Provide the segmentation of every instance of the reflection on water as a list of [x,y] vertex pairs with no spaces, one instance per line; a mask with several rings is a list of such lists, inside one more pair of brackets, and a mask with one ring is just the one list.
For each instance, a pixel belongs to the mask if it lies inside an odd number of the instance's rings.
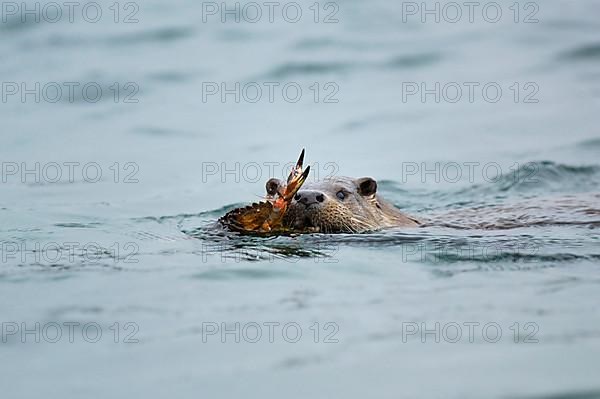
[[[503,18],[490,24],[476,12],[474,22],[451,23],[402,14],[407,3],[346,1],[317,5],[321,11],[315,23],[313,3],[300,3],[304,17],[295,24],[278,17],[273,22],[221,21],[220,14],[207,15],[206,2],[179,0],[170,3],[149,1],[131,8],[122,2],[116,24],[113,2],[97,2],[104,14],[95,24],[75,15],[75,22],[25,19],[5,7],[0,26],[0,74],[2,81],[0,168],[0,292],[2,321],[30,328],[41,322],[39,344],[18,332],[1,341],[6,397],[73,396],[193,396],[285,396],[405,397],[597,397],[600,329],[598,318],[600,191],[598,109],[600,94],[598,1],[522,3],[500,1]],[[264,183],[303,147],[317,175],[373,176],[384,196],[407,213],[427,221],[425,227],[354,235],[298,235],[264,238],[239,236],[214,227],[214,222],[229,210],[263,197]],[[304,337],[294,344],[280,338],[236,342],[210,328],[236,328],[236,322],[246,325],[270,323],[297,323]],[[97,323],[104,333],[99,341],[47,342],[51,323],[79,322],[74,337],[80,337],[86,323]],[[436,323],[463,326],[463,337],[455,344],[405,328],[434,329]],[[500,326],[503,338],[493,344],[480,334],[470,342],[465,322]],[[136,344],[123,344],[127,322],[137,325]],[[535,343],[525,343],[525,325],[536,326]],[[487,84],[502,91],[493,102],[483,89]],[[334,330],[337,343],[322,342]],[[322,22],[334,10],[336,23]],[[260,165],[256,176],[248,165]],[[3,324],[3,335],[15,326]],[[122,23],[129,16],[138,22]]]

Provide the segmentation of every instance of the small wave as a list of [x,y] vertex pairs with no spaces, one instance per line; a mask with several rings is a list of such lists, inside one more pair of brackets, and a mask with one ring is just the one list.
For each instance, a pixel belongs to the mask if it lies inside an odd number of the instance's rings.
[[105,41],[109,44],[117,46],[141,44],[146,43],[163,43],[170,42],[186,38],[193,35],[194,31],[191,27],[164,27],[166,28],[161,28],[113,36]]
[[[24,30],[33,28],[45,22],[43,18],[37,21],[34,15],[31,15],[23,21],[23,14],[19,13],[14,15],[6,14],[1,15],[3,19],[0,23],[0,32],[16,32]],[[6,3],[2,3],[3,5]]]
[[570,192],[593,191],[597,190],[600,186],[600,166],[592,165],[575,166],[557,163],[550,161],[541,161],[537,162],[529,162],[521,165],[515,170],[497,177],[491,183],[476,185],[469,189],[478,192],[521,192],[542,191],[546,192],[551,191]]
[[510,399],[596,399],[600,397],[600,390],[592,391],[569,391],[557,393],[541,395],[517,396],[511,396]]
[[155,81],[169,83],[182,83],[192,80],[192,74],[175,71],[165,71],[153,73],[148,75],[148,78]]
[[182,213],[174,215],[154,216],[147,216],[135,218],[131,219],[135,222],[156,221],[154,222],[162,223],[166,221],[179,221],[184,219],[193,218],[198,218],[204,220],[209,218],[214,215],[219,214],[225,210],[230,210],[240,206],[239,204],[237,205],[229,205],[218,209],[205,212],[193,213]]
[[202,256],[212,256],[227,259],[254,261],[272,261],[276,260],[294,262],[303,258],[320,258],[324,259],[332,257],[338,249],[333,244],[321,241],[320,235],[307,235],[277,236],[263,237],[243,235],[225,230],[213,223],[209,225],[189,230],[181,230],[184,234],[204,242]]
[[230,28],[217,33],[217,37],[221,40],[227,42],[252,42],[256,41],[261,40],[261,35],[254,31],[250,29],[232,29]]
[[442,56],[438,53],[423,53],[425,54],[402,55],[395,57],[384,64],[385,66],[398,69],[406,69],[415,68],[432,65],[438,63],[442,60]]
[[510,170],[506,173],[488,177],[486,182],[468,185],[458,181],[455,188],[448,186],[437,190],[413,188],[407,191],[399,182],[392,180],[378,180],[378,185],[386,198],[402,209],[420,212],[432,210],[449,209],[483,206],[495,206],[510,198],[521,199],[537,195],[549,196],[558,195],[562,196],[576,194],[590,193],[590,195],[600,192],[600,165],[569,165],[549,161],[521,163],[518,168]]
[[67,222],[63,223],[57,223],[53,225],[57,227],[68,228],[96,228],[100,225],[102,225],[102,223],[96,222],[84,223],[70,222]]
[[561,54],[560,58],[562,59],[578,61],[581,60],[596,60],[600,59],[600,43],[594,43],[592,44],[584,45],[571,50],[565,52]]
[[595,149],[600,148],[600,138],[596,138],[592,139],[586,140],[578,144],[577,147],[584,149],[588,149],[593,148]]
[[[600,254],[595,254],[581,255],[570,253],[559,253],[547,255],[539,254],[531,254],[508,251],[509,252],[501,252],[491,255],[461,256],[456,253],[438,254],[434,254],[434,262],[447,264],[451,263],[468,261],[468,262],[491,263],[498,263],[499,265],[490,270],[517,270],[532,269],[527,264],[533,265],[534,263],[543,264],[580,261],[583,260],[596,261],[600,258]],[[525,265],[522,267],[514,266],[515,263],[521,263]]]
[[146,136],[153,137],[166,137],[170,136],[172,137],[174,136],[181,137],[190,135],[184,132],[172,129],[166,128],[157,127],[149,126],[142,126],[131,129],[134,133]]
[[[600,199],[600,166],[594,165],[575,166],[547,161],[525,163],[515,170],[492,179],[488,182],[466,185],[459,184],[457,188],[425,189],[404,190],[399,183],[389,180],[380,181],[379,185],[385,197],[401,209],[422,218],[424,214],[438,214],[453,211],[461,212],[460,223],[450,222],[448,214],[444,219],[448,228],[461,229],[479,228],[484,229],[509,228],[558,225],[582,225],[597,226],[599,220],[581,216],[598,216]],[[434,216],[438,220],[442,219]]]
[[312,38],[308,38],[297,41],[293,46],[295,49],[302,50],[308,50],[332,48],[337,50],[342,49],[346,49],[354,51],[372,50],[375,47],[381,47],[381,44],[376,44],[372,41],[363,41],[351,40],[337,39],[329,37],[316,37]]
[[319,48],[332,47],[337,46],[338,42],[333,39],[329,37],[321,37],[315,38],[303,39],[297,42],[294,46],[298,49],[314,49]]
[[266,78],[275,78],[279,79],[288,78],[294,76],[307,76],[323,74],[328,74],[345,72],[355,67],[355,65],[349,63],[335,62],[290,62],[277,67],[266,74]]
[[251,279],[282,278],[289,278],[299,274],[291,269],[258,268],[252,267],[246,267],[244,268],[224,269],[222,268],[210,270],[194,274],[191,277],[195,279],[210,280],[228,280]]

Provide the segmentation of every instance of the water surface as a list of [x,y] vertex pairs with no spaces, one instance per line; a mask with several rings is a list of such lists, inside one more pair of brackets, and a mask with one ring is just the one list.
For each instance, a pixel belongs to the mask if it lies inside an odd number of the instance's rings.
[[[506,17],[499,22],[422,23],[417,16],[403,20],[401,3],[345,1],[338,3],[337,23],[312,23],[311,4],[301,2],[306,18],[294,24],[278,18],[273,23],[221,22],[219,15],[203,20],[203,4],[188,0],[140,3],[136,23],[113,23],[109,2],[99,2],[107,17],[98,22],[23,23],[9,16],[0,26],[0,75],[4,83],[97,83],[104,96],[91,104],[81,92],[56,102],[11,96],[0,105],[2,141],[0,312],[2,323],[16,323],[20,331],[1,340],[3,387],[6,397],[144,396],[289,397],[595,397],[600,395],[599,243],[600,143],[598,111],[600,95],[598,1],[539,3],[538,23],[513,23],[509,2],[500,2]],[[262,239],[223,234],[210,225],[228,210],[261,197],[273,162],[276,178],[285,175],[285,164],[294,160],[303,147],[314,178],[332,174],[376,177],[383,195],[407,213],[431,222],[423,228],[354,235],[310,235]],[[481,98],[436,102],[432,96],[403,98],[405,83],[434,83],[494,82],[504,90],[498,103]],[[298,102],[286,101],[278,90],[273,102],[203,96],[207,84],[270,83],[299,85],[304,93]],[[81,338],[85,323],[97,323],[104,333],[94,344]],[[30,329],[40,322],[41,343],[32,335],[22,336],[23,322]],[[51,344],[51,323],[61,324],[64,337]],[[285,325],[299,326],[303,335],[295,343],[294,329],[281,334]],[[71,344],[64,323],[77,322]],[[61,178],[53,179],[52,162],[60,164]],[[256,323],[263,337],[252,344]],[[520,89],[518,102],[511,87],[516,83]],[[271,343],[267,326],[277,327]],[[535,90],[534,102],[523,102]],[[258,177],[248,165],[259,165]]]

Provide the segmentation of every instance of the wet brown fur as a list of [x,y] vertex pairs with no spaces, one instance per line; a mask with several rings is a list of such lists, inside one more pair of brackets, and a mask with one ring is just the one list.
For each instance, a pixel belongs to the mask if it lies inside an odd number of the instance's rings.
[[[356,179],[345,177],[336,177],[317,182],[306,182],[290,205],[287,213],[284,218],[284,224],[295,230],[310,232],[337,233],[357,233],[395,227],[415,227],[420,225],[419,221],[402,213],[376,193],[376,183],[373,179],[367,178]],[[298,201],[301,195],[312,195],[323,194],[324,200],[307,206]],[[345,198],[341,199],[336,195],[340,191],[344,191]]]

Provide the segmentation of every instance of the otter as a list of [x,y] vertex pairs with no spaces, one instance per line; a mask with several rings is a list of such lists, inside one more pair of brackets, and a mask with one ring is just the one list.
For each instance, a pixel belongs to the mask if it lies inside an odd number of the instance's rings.
[[[333,177],[317,182],[306,182],[294,197],[283,219],[283,224],[295,231],[315,233],[360,233],[395,227],[416,227],[421,225],[420,221],[403,213],[391,204],[384,200],[377,192],[377,183],[373,178],[365,177],[356,179],[348,177]],[[267,196],[274,196],[283,182],[275,177],[266,182]]]

